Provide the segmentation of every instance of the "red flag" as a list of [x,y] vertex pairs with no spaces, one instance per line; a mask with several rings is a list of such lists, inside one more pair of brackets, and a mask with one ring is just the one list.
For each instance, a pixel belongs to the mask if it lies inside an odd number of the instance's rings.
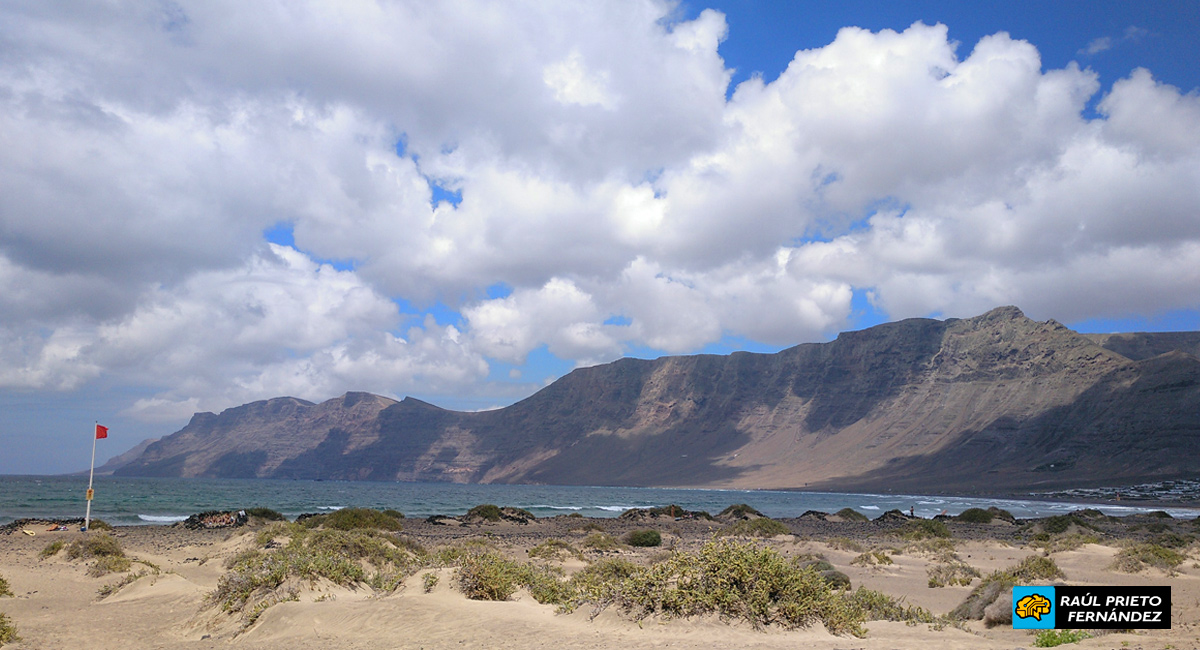
[[97,424],[96,429],[95,435],[96,439],[100,439],[107,438],[108,432],[108,427]]

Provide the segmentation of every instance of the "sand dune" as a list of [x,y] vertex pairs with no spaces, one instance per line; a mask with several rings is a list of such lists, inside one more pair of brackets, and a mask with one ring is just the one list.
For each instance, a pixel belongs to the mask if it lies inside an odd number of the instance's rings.
[[[866,638],[830,635],[819,624],[803,630],[761,629],[708,617],[688,620],[632,619],[610,608],[594,618],[587,609],[560,615],[522,590],[506,602],[469,601],[453,586],[454,568],[426,569],[408,579],[400,590],[382,597],[369,588],[352,589],[328,583],[306,587],[295,602],[282,602],[267,609],[250,628],[205,600],[225,571],[224,561],[254,540],[249,531],[193,531],[169,527],[137,527],[115,531],[128,554],[137,559],[130,571],[148,574],[101,599],[97,590],[120,581],[128,572],[90,578],[86,563],[56,555],[45,560],[38,556],[50,541],[78,539],[81,533],[36,531],[36,536],[0,534],[0,576],[6,578],[15,596],[0,599],[0,606],[22,638],[5,649],[84,648],[106,650],[239,648],[249,650],[421,648],[622,648],[813,648],[920,649],[1032,647],[1033,633],[1000,627],[989,629],[974,621],[959,629],[881,621],[868,622]],[[1074,585],[1172,585],[1174,629],[1108,635],[1082,641],[1078,648],[1200,648],[1200,569],[1195,554],[1172,576],[1154,568],[1133,575],[1107,569],[1118,550],[1114,546],[1091,544],[1052,555]],[[926,571],[932,558],[918,553],[894,553],[891,566],[865,567],[850,564],[857,553],[839,542],[801,531],[798,537],[786,536],[768,542],[785,554],[820,553],[858,585],[893,595],[937,613],[947,613],[969,594],[970,586],[929,588]],[[427,545],[483,537],[515,558],[543,539],[568,534],[548,522],[527,526],[469,526],[451,531],[414,522],[407,527]],[[974,535],[956,542],[955,553],[985,575],[1041,550]],[[703,543],[711,534],[710,528],[672,523],[672,541],[680,547]],[[423,588],[425,572],[438,574],[437,584],[428,592]],[[568,571],[584,566],[582,561],[569,560]],[[661,551],[622,551],[629,555]]]

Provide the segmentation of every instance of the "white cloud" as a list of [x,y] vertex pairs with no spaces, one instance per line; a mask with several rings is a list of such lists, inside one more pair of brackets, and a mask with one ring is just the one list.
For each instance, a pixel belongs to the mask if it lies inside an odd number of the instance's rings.
[[[574,364],[608,361],[635,347],[690,353],[729,335],[779,345],[821,338],[848,324],[855,290],[892,316],[969,315],[1008,302],[1038,317],[1071,318],[1200,307],[1194,252],[1200,237],[1200,101],[1138,69],[1106,91],[1096,119],[1083,117],[1086,103],[1101,90],[1095,73],[1075,67],[1044,71],[1036,46],[1001,33],[986,37],[961,56],[942,24],[876,33],[847,27],[827,46],[798,52],[775,82],[752,77],[726,98],[730,76],[718,50],[730,27],[714,10],[680,23],[667,2],[606,3],[164,3],[159,5],[7,3],[0,11],[0,196],[0,386],[47,390],[124,382],[149,395],[129,409],[141,417],[164,417],[283,393],[320,399],[347,389],[467,396],[492,403],[511,389],[488,384],[489,360],[521,365],[540,347]],[[423,309],[439,303],[462,317],[408,326],[394,300]],[[297,248],[263,247],[261,232],[279,223],[293,225]],[[433,202],[435,186],[461,194],[461,202]],[[512,378],[545,379],[524,367],[508,369]],[[505,298],[484,297],[498,283],[512,288]]]

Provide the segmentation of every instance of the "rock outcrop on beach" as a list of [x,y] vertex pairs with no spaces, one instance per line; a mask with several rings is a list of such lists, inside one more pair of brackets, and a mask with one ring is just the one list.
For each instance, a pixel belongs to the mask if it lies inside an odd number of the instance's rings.
[[1032,321],[1014,307],[1003,307],[970,319],[910,319],[839,335],[835,341],[799,345],[774,354],[692,355],[647,360],[629,359],[573,371],[531,397],[503,409],[472,413],[449,411],[409,397],[399,402],[357,392],[318,404],[288,397],[253,403],[220,413],[198,413],[185,428],[154,443],[115,472],[124,475],[683,486],[942,492],[990,492],[1132,483],[1200,474],[1200,333],[1079,334],[1054,321]]

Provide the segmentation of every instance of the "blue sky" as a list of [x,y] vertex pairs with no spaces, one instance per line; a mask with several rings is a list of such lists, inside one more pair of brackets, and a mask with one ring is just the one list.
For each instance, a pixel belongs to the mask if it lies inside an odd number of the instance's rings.
[[285,394],[318,401],[352,390],[416,397],[450,408],[489,409],[519,400],[574,368],[627,356],[774,350],[903,317],[968,317],[1006,303],[1085,331],[1200,330],[1200,6],[1193,2],[1004,2],[628,2],[528,5],[465,2],[57,4],[10,2],[0,10],[0,287],[0,473],[71,471],[87,463],[86,433],[95,419],[111,426],[101,459],[182,427],[191,415]]

